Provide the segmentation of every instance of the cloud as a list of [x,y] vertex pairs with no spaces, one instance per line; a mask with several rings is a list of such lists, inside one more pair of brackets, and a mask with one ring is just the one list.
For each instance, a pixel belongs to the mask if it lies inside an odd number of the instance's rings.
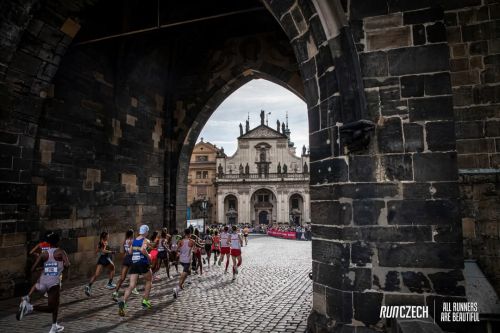
[[250,81],[232,94],[217,108],[204,127],[198,139],[202,138],[218,146],[223,146],[226,153],[231,156],[236,150],[238,144],[236,139],[239,135],[239,123],[245,124],[245,120],[250,116],[250,128],[256,127],[260,122],[260,110],[271,112],[268,121],[270,127],[276,128],[276,120],[285,121],[286,113],[288,110],[289,123],[289,127],[291,131],[291,139],[295,144],[296,147],[300,148],[304,145],[309,146],[308,139],[308,128],[307,107],[304,101],[288,90],[278,85],[266,80],[259,79]]

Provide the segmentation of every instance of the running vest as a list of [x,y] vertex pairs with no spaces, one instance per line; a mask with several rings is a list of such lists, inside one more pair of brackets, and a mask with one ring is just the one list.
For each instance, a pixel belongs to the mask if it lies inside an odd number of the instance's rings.
[[178,250],[178,251],[180,255],[179,258],[179,262],[184,263],[190,263],[191,259],[191,253],[192,249],[193,248],[189,247],[189,239],[183,239],[181,248],[180,246]]
[[44,268],[43,273],[40,277],[40,282],[42,282],[49,287],[60,284],[60,277],[63,271],[64,265],[62,261],[57,261],[54,257],[54,253],[58,248],[51,248],[47,250],[48,254],[48,259],[44,263]]
[[104,253],[100,251],[102,250],[108,250],[109,248],[107,244],[107,241],[106,243],[102,242],[101,241],[100,246],[99,256],[102,256],[109,257],[109,253]]
[[212,244],[213,249],[219,250],[220,248],[220,237],[218,236],[214,236],[213,239],[213,246]]
[[148,259],[141,251],[142,246],[145,239],[145,238],[139,240],[135,239],[133,240],[132,245],[132,263],[137,264],[149,264],[149,260]]
[[160,237],[157,248],[158,252],[162,252],[165,251],[165,248],[163,244],[164,244],[165,239],[161,238]]
[[173,235],[171,242],[171,249],[172,251],[176,251],[177,249],[177,245],[179,241],[178,235]]
[[234,249],[241,249],[240,243],[239,240],[239,235],[236,233],[234,233],[230,235],[231,244],[231,248]]
[[129,253],[132,241],[130,239],[126,239],[123,245],[124,249],[125,255],[130,255],[130,253]]
[[220,241],[221,247],[229,247],[228,242],[228,240],[230,236],[228,233],[224,232],[222,232],[220,236]]
[[211,245],[212,243],[212,236],[208,235],[205,235],[204,240],[205,240],[205,244],[207,245]]

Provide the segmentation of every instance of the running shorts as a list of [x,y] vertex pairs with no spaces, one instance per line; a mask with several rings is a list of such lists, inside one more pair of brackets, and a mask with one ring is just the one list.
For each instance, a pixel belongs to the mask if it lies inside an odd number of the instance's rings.
[[205,244],[205,251],[207,254],[211,252],[211,248],[212,248],[211,244]]
[[248,238],[248,234],[247,234],[242,235],[246,238],[247,236]]
[[184,273],[188,273],[189,275],[190,271],[190,263],[181,263],[182,267],[183,267],[183,271]]
[[220,252],[222,255],[227,254],[231,253],[230,252],[230,247],[221,247],[221,251]]
[[241,249],[231,249],[230,253],[232,257],[233,256],[240,256],[241,254]]
[[155,249],[154,249],[152,250],[151,250],[150,254],[149,252],[152,261],[156,260],[158,253],[159,252]]
[[132,264],[132,255],[128,254],[126,255],[125,255],[123,259],[122,264],[124,266],[130,267]]
[[129,273],[130,274],[144,274],[150,271],[150,266],[149,264],[139,263],[133,263],[131,266]]
[[99,265],[106,266],[113,263],[110,257],[106,255],[102,255],[98,257],[97,265]]
[[58,287],[60,288],[60,286],[59,282],[54,284],[49,285],[41,281],[38,281],[35,286],[36,290],[42,293],[48,292],[51,288]]
[[168,254],[167,251],[158,251],[158,259],[163,260],[168,258]]

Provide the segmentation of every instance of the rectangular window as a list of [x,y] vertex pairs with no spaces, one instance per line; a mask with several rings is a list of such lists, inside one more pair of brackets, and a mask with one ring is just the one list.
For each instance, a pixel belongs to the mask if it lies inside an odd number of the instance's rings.
[[202,173],[203,179],[208,179],[208,171],[203,171],[203,175]]
[[269,196],[267,195],[258,195],[258,202],[268,202],[269,200]]
[[196,156],[196,162],[204,162],[208,161],[208,155],[200,155]]
[[201,171],[197,171],[196,173],[196,177],[197,179],[201,179],[202,177],[202,172]]
[[229,207],[229,209],[236,209],[236,203],[234,199],[229,199],[228,201]]
[[292,209],[299,209],[299,200],[297,198],[293,198],[295,199],[292,199]]

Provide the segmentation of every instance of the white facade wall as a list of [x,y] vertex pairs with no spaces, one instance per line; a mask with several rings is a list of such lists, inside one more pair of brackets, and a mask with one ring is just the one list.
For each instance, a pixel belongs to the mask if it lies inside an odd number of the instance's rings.
[[[242,136],[238,140],[238,148],[234,155],[229,157],[221,156],[217,157],[217,171],[218,175],[216,180],[218,203],[218,223],[227,223],[224,200],[229,195],[234,195],[238,201],[238,223],[247,223],[258,224],[259,220],[258,213],[263,210],[271,210],[255,204],[255,193],[263,189],[273,193],[272,207],[272,214],[269,218],[269,223],[289,223],[291,210],[291,195],[296,194],[301,196],[303,203],[301,209],[301,224],[310,222],[309,174],[303,172],[303,166],[305,162],[309,170],[309,155],[304,153],[299,157],[295,155],[295,149],[288,146],[288,137],[264,125],[260,125]],[[259,177],[257,164],[260,160],[261,147],[265,147],[266,159],[269,164],[269,177]],[[277,165],[281,164],[281,170],[283,174],[283,166],[287,164],[287,174],[277,175]],[[240,177],[240,165],[243,166],[244,175]],[[244,171],[247,164],[249,168],[249,175]]]

